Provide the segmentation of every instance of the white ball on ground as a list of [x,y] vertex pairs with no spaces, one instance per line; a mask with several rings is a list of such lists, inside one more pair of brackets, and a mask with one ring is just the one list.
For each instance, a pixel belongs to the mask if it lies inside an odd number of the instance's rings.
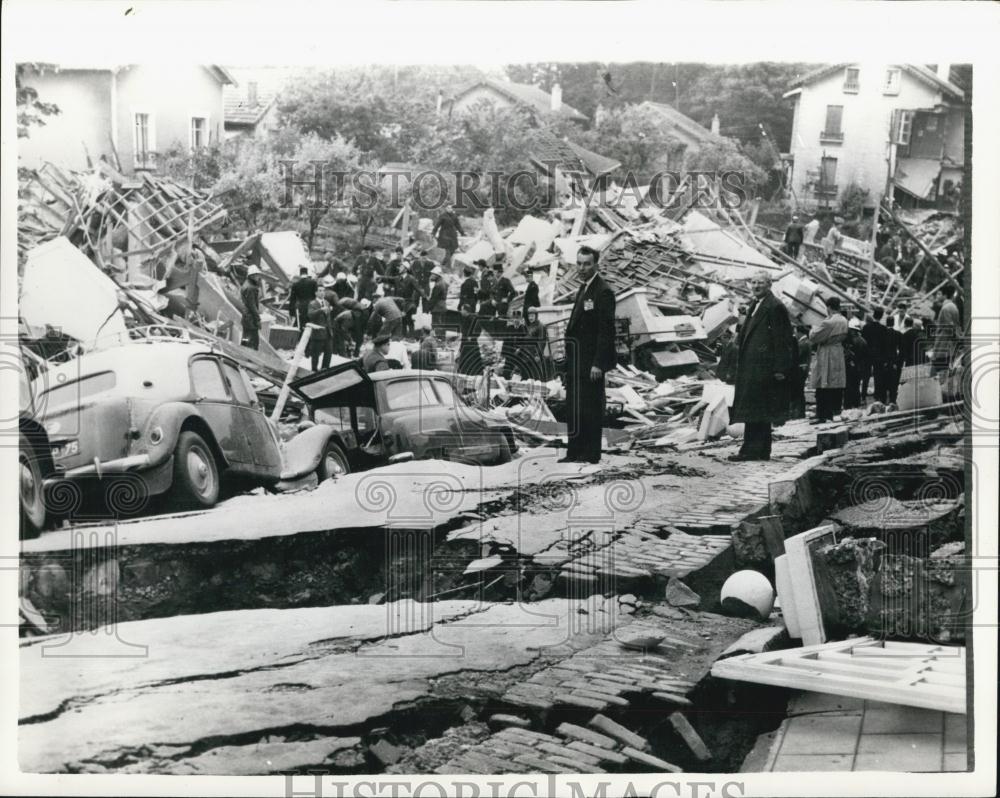
[[751,570],[743,570],[732,574],[726,581],[721,589],[720,598],[723,609],[730,614],[745,617],[758,617],[766,620],[774,606],[775,592],[769,580],[761,573]]

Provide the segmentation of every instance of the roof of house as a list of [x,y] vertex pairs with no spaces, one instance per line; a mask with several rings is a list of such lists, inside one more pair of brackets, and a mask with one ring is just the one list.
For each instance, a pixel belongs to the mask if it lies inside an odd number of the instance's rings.
[[[233,70],[240,81],[239,87],[226,87],[224,91],[224,121],[226,125],[240,127],[256,125],[277,99],[282,88],[287,82],[291,73],[287,69],[277,68],[243,69],[237,68]],[[257,103],[251,104],[249,100],[249,84],[256,84]]]
[[547,170],[553,165],[566,173],[589,174],[597,178],[622,166],[620,162],[586,149],[567,140],[561,139],[547,132],[540,131],[537,143],[533,146],[530,156],[533,161]]
[[[552,99],[550,94],[537,86],[490,78],[486,78],[463,89],[452,98],[452,103],[476,88],[482,86],[488,87],[518,103],[525,105],[536,111],[544,113],[552,113],[551,104]],[[558,113],[571,119],[579,121],[585,121],[589,118],[573,107],[563,102]]]
[[[125,64],[108,61],[101,61],[97,59],[89,59],[85,61],[69,59],[54,63],[37,65],[37,72],[84,71],[114,72],[142,65],[136,64]],[[222,84],[237,85],[236,78],[225,66],[210,64],[202,66],[208,71]]]
[[[955,99],[964,99],[964,92],[955,84],[943,79],[932,70],[920,65],[900,64],[898,67],[920,80],[951,95]],[[852,65],[846,62],[825,65],[810,71],[792,81],[789,85],[790,89],[794,90],[824,77]],[[790,92],[784,96],[789,96]]]
[[655,110],[662,118],[673,126],[685,132],[690,136],[703,143],[721,140],[721,138],[672,106],[666,104],[650,101],[644,101],[641,105]]
[[257,100],[256,104],[251,104],[246,93],[237,88],[227,87],[224,91],[224,124],[229,125],[255,125],[277,99],[277,94],[258,89]]

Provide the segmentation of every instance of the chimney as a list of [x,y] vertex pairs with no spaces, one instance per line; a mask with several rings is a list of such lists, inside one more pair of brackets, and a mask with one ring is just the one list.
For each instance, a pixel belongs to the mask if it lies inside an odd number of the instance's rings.
[[247,82],[247,89],[248,105],[252,107],[256,106],[258,103],[258,84],[254,81]]
[[562,105],[562,92],[561,87],[557,82],[552,86],[551,95],[551,110],[554,112],[560,112]]
[[939,63],[936,68],[937,76],[943,80],[949,81],[950,79],[951,64],[947,63]]
[[717,113],[715,113],[711,121],[711,125],[710,130],[712,134],[716,135],[720,135],[720,121],[719,117]]

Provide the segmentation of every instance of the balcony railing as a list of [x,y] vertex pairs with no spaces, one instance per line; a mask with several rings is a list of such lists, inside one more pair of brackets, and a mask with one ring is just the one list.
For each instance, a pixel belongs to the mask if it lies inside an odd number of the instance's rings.
[[860,85],[858,81],[848,82],[843,83],[843,92],[848,93],[858,93],[860,89]]
[[844,136],[843,131],[824,131],[820,133],[820,139],[821,143],[832,142],[843,142]]

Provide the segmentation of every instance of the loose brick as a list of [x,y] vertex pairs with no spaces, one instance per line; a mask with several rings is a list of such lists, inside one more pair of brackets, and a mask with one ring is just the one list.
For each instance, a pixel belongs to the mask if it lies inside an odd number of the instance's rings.
[[688,707],[692,706],[692,702],[685,697],[676,693],[661,691],[654,691],[652,694],[654,697],[675,705]]
[[628,700],[614,695],[604,694],[592,689],[577,689],[572,690],[571,694],[575,696],[593,700],[606,702],[615,705],[627,707],[630,705]]
[[626,745],[643,750],[649,747],[648,741],[639,735],[603,715],[598,714],[591,718],[588,725],[620,741]]
[[551,755],[549,758],[551,762],[576,771],[583,774],[592,773],[605,773],[606,771],[596,765],[587,765],[568,756]]
[[559,738],[554,736],[528,729],[522,729],[513,727],[504,730],[496,736],[501,737],[507,736],[517,739],[525,739],[531,744],[542,742],[546,742],[559,743]]
[[602,700],[598,700],[583,696],[579,696],[572,693],[561,693],[554,697],[556,702],[594,710],[599,712],[605,710],[610,706],[609,702]]
[[680,735],[698,760],[703,762],[712,759],[711,753],[696,731],[684,715],[679,712],[674,712],[669,719],[673,727]]
[[531,724],[529,720],[515,715],[499,713],[490,716],[487,723],[494,728],[502,728],[512,726],[522,728],[530,728]]
[[515,757],[513,761],[530,766],[533,770],[551,773],[562,773],[565,769],[557,765],[552,763],[541,757],[537,756],[523,754]]
[[581,764],[590,767],[596,767],[600,765],[601,760],[578,751],[569,750],[567,746],[562,746],[544,743],[537,747],[548,754],[578,761]]
[[682,769],[670,763],[631,747],[625,747],[621,753],[634,761],[658,770],[675,773],[683,772]]
[[528,772],[527,768],[518,764],[516,760],[512,761],[506,758],[492,756],[477,748],[466,752],[459,758],[464,762],[471,762],[484,769],[475,771],[488,774],[508,772]]
[[623,765],[628,761],[626,757],[612,750],[598,747],[578,740],[573,740],[567,747],[596,758],[600,762],[610,762],[617,765]]
[[575,689],[591,690],[613,696],[617,696],[624,691],[620,686],[614,686],[610,683],[605,683],[608,685],[606,689],[602,689],[601,685],[594,680],[590,679],[576,679],[563,682],[560,686],[564,688]]
[[496,736],[482,744],[487,753],[492,750],[501,754],[505,757],[512,759],[519,754],[527,754],[531,755],[535,753],[535,749],[533,747],[506,739],[501,741]]
[[562,723],[557,727],[556,732],[566,737],[572,738],[597,747],[609,749],[617,748],[619,744],[615,739],[583,727],[574,724],[566,723]]
[[508,703],[520,706],[532,707],[543,710],[550,710],[553,706],[553,702],[535,695],[510,691],[504,695],[502,700]]

